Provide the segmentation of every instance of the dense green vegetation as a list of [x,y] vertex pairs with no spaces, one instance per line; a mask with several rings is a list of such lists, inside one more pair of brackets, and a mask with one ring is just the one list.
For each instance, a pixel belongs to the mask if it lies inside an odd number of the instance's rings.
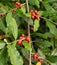
[[57,65],[57,0],[0,0],[0,65]]

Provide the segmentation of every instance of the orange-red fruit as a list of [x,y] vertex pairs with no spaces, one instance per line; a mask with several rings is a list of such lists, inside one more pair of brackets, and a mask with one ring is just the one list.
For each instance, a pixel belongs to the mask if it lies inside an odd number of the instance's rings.
[[39,63],[40,62],[43,62],[44,60],[42,58],[38,58]]
[[19,2],[16,2],[16,6],[17,8],[21,5],[20,4]]
[[22,46],[22,44],[21,40],[18,40],[18,45]]
[[37,20],[40,20],[40,17],[37,15],[35,16]]
[[22,7],[23,5],[24,4],[20,4],[19,7]]
[[21,39],[24,37],[20,36],[20,40]]
[[34,10],[34,12],[37,16],[38,15],[38,11],[36,10]]
[[30,13],[34,12],[32,11],[34,10],[30,10]]
[[33,16],[35,16],[35,13],[33,12],[30,14]]
[[30,36],[27,36],[26,39],[26,41],[30,42],[31,40],[30,41]]
[[16,2],[16,7],[18,8],[23,6],[24,5],[18,2]]
[[34,16],[31,16],[32,19],[34,19]]
[[33,56],[34,59],[38,59],[38,53],[35,53]]
[[22,34],[22,38],[23,37],[26,35]]

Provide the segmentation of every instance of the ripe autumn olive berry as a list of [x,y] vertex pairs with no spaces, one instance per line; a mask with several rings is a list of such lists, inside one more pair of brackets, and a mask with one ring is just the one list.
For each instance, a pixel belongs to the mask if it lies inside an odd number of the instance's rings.
[[33,58],[36,59],[38,59],[38,53],[34,53],[36,54],[33,54]]
[[20,8],[24,5],[18,2],[16,2],[16,8]]
[[42,58],[38,58],[39,63],[40,62],[43,62],[44,60]]
[[32,19],[34,19],[34,16],[31,16]]
[[30,41],[30,36],[27,36],[26,39],[26,41],[30,42],[31,40]]
[[37,16],[38,15],[38,11],[36,10],[34,10],[34,12]]
[[36,10],[32,11],[34,10],[30,10],[32,20],[33,19],[37,18],[35,19],[40,20],[40,17],[38,11]]
[[18,45],[22,46],[22,41],[20,40],[18,40]]
[[23,37],[26,35],[22,34],[22,38]]

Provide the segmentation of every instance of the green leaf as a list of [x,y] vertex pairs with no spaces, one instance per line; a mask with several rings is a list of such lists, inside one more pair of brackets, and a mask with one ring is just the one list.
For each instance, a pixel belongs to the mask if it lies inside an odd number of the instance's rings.
[[33,21],[30,17],[29,20],[29,25],[33,25]]
[[43,36],[41,37],[45,38],[45,39],[54,37],[54,35],[49,32],[47,32],[41,35]]
[[55,10],[51,7],[53,6],[49,6],[51,5],[47,2],[43,2],[43,4],[46,10],[53,10],[53,11]]
[[55,2],[57,2],[57,0],[46,0],[50,3]]
[[24,57],[28,60],[29,60],[29,56],[30,56],[29,52],[30,51],[25,48],[22,48],[21,51]]
[[1,41],[0,42],[0,49],[4,48],[5,44],[5,42]]
[[57,56],[48,56],[46,57],[47,59],[48,60],[52,63],[56,63],[57,61]]
[[34,22],[34,31],[35,33],[38,29],[40,25],[39,26],[39,22],[40,21],[36,20]]
[[54,21],[57,21],[57,16],[55,15],[51,16],[53,17],[50,16],[50,19]]
[[57,63],[51,63],[51,65],[57,65]]
[[42,13],[41,16],[45,16],[46,17],[50,16],[57,15],[57,11],[53,11],[52,10],[48,11],[39,11]]
[[35,5],[39,7],[39,1],[38,0],[34,0]]
[[25,11],[22,10],[24,9],[19,9],[19,7],[16,11],[17,15],[21,17],[23,17],[25,12]]
[[18,32],[18,34],[19,36],[26,33],[23,29],[19,29]]
[[0,51],[0,65],[7,65],[7,59],[8,61],[7,54],[7,50],[8,49],[4,48]]
[[5,25],[3,23],[2,19],[0,17],[0,30],[2,30],[5,34]]
[[29,4],[34,5],[35,4],[34,1],[35,0],[31,1],[33,0],[28,0]]
[[5,5],[4,5],[1,3],[0,2],[0,6],[3,8],[1,8],[4,13],[6,13],[7,10],[8,12],[9,6]]
[[[53,44],[49,41],[41,39],[40,40],[39,38],[37,43],[40,47],[45,48],[52,46]],[[37,41],[37,40],[36,39],[36,41]]]
[[38,48],[38,52],[39,56],[45,59],[45,56],[43,52],[39,49]]
[[31,50],[30,44],[32,43],[29,43],[25,41],[24,40],[23,45],[27,50]]
[[28,0],[31,5],[37,5],[35,6],[39,7],[39,1],[37,0]]
[[38,36],[45,39],[54,37],[53,33],[52,35],[51,32],[47,32],[43,34],[41,33],[33,33],[31,34],[33,37]]
[[26,12],[25,6],[24,6],[22,7],[21,8],[22,13],[23,12],[24,15]]
[[25,17],[31,17],[31,14],[29,13],[24,14],[27,16]]
[[18,33],[18,29],[17,24],[15,20],[12,16],[12,12],[9,12],[6,17],[6,21],[8,29],[13,35],[15,39],[17,39]]
[[55,35],[57,35],[57,31],[56,26],[52,23],[48,21],[46,21],[46,24],[49,28],[51,33]]
[[12,65],[23,65],[23,61],[22,58],[17,50],[15,46],[11,45],[9,45],[7,46],[8,50],[8,55],[10,56],[10,60]]
[[51,55],[56,56],[57,56],[57,48],[53,50]]

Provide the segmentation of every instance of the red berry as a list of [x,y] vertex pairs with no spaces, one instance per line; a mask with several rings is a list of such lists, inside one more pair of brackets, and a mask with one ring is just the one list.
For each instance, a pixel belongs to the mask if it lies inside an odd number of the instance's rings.
[[27,36],[26,39],[26,41],[30,42],[31,40],[30,41],[30,36]]
[[36,19],[39,20],[40,20],[40,18],[37,14],[36,16]]
[[20,36],[20,40],[21,39],[24,37]]
[[21,3],[19,7],[22,7],[24,5],[22,4]]
[[25,40],[25,38],[24,36],[21,40],[21,41]]
[[30,14],[33,16],[35,16],[35,13],[33,12]]
[[18,40],[18,45],[22,46],[22,44],[21,40]]
[[34,12],[32,11],[34,10],[30,10],[30,13]]
[[38,15],[38,11],[36,10],[34,10],[34,12],[37,16]]
[[42,58],[38,58],[39,63],[40,62],[43,62],[44,60]]
[[16,2],[16,5],[20,5],[20,3],[18,2]]
[[31,16],[32,19],[34,19],[34,16]]
[[18,40],[18,44],[21,44],[21,42],[22,41]]
[[38,58],[38,54],[36,52],[33,56],[34,59],[37,59]]
[[16,2],[16,7],[19,8],[20,4],[19,2]]
[[22,38],[23,37],[26,35],[22,34]]

